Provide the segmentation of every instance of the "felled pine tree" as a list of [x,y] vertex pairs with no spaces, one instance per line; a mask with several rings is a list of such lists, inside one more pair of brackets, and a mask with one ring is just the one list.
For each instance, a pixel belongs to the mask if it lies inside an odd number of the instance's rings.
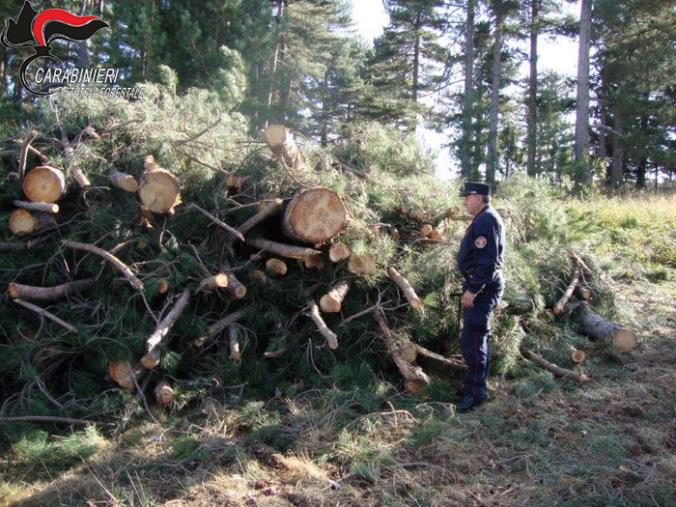
[[[302,159],[286,157],[270,143],[270,131],[259,139],[248,139],[246,118],[219,104],[221,95],[194,88],[177,96],[173,72],[165,68],[161,83],[146,85],[142,100],[133,104],[117,98],[75,99],[63,93],[44,103],[33,144],[51,166],[64,171],[64,191],[52,227],[21,239],[2,228],[0,282],[8,286],[11,303],[0,308],[4,354],[0,354],[2,396],[13,400],[37,375],[50,393],[77,416],[87,411],[108,411],[124,402],[124,395],[109,388],[145,389],[162,404],[181,397],[207,378],[230,385],[243,382],[264,391],[316,383],[342,369],[363,370],[364,365],[398,380],[411,392],[419,392],[434,374],[457,379],[464,364],[451,354],[458,351],[456,297],[461,281],[455,269],[455,254],[466,225],[458,216],[457,186],[435,180],[428,157],[403,133],[379,134],[376,125],[356,130],[374,134],[360,145],[349,139],[333,152],[308,143],[296,145],[291,132],[284,133],[285,144],[302,152]],[[515,316],[537,315],[558,293],[544,297],[537,281],[540,271],[561,279],[568,274],[570,264],[550,265],[551,254],[534,245],[535,255],[512,253],[507,274],[512,276],[506,309],[498,313],[495,354],[507,366],[518,353],[522,336],[511,332]],[[520,250],[536,244],[529,241],[549,234],[547,245],[560,248],[560,206],[529,200],[524,181],[505,188],[512,244]],[[3,174],[2,204],[22,198],[21,181]],[[140,182],[136,193],[110,183],[121,174]],[[162,170],[161,185],[147,195],[148,173]],[[44,162],[30,152],[25,179]],[[84,189],[75,181],[75,167],[91,182]],[[590,276],[588,286],[600,296],[602,287]],[[10,206],[2,209],[3,224],[9,219]],[[44,400],[39,390],[31,391],[37,400]],[[432,237],[426,223],[440,235]],[[540,270],[533,257],[544,262]]]

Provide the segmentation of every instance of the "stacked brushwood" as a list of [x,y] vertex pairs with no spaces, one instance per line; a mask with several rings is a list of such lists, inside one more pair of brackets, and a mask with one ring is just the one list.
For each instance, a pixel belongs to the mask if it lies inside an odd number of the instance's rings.
[[[156,86],[139,105],[112,98],[102,104],[75,105],[64,96],[18,144],[18,170],[3,173],[2,206],[7,223],[0,246],[4,257],[1,274],[9,304],[0,309],[3,395],[17,411],[25,407],[26,396],[41,401],[43,409],[116,412],[124,402],[126,389],[154,398],[160,406],[176,406],[177,394],[188,392],[202,379],[228,385],[246,383],[256,390],[295,389],[368,366],[395,380],[400,377],[406,390],[418,393],[436,376],[459,379],[464,369],[457,344],[459,275],[455,270],[455,253],[468,219],[459,209],[456,185],[437,182],[431,174],[396,175],[359,166],[331,152],[300,141],[283,125],[270,124],[256,140],[241,135],[247,128],[241,115],[175,106],[180,100],[171,89]],[[623,344],[622,329],[593,312],[586,303],[570,309],[573,296],[584,302],[599,282],[578,255],[573,280],[553,309],[557,314],[579,312],[584,333]],[[528,289],[515,280],[497,317],[497,354],[508,353],[525,338],[512,330],[517,319],[527,327],[538,306]],[[521,353],[546,367],[547,361],[521,344]],[[189,130],[183,113],[198,123]],[[134,114],[134,108],[146,108],[145,115]],[[17,210],[29,213],[17,219]]]

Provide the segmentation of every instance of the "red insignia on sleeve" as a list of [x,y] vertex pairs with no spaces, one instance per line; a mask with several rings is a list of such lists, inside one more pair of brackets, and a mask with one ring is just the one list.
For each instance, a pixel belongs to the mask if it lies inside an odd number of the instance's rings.
[[482,236],[478,236],[475,240],[475,246],[480,249],[484,248],[486,246],[487,242],[486,238]]

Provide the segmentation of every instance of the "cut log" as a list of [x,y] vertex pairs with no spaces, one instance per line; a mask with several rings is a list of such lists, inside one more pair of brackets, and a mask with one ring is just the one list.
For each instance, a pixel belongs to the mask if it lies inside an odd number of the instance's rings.
[[234,189],[238,194],[241,190],[244,184],[248,179],[248,177],[238,176],[232,173],[228,173],[226,179],[226,186],[230,189]]
[[139,188],[139,184],[135,177],[132,175],[117,171],[118,170],[112,170],[109,174],[108,178],[112,185],[123,190],[128,192],[133,193],[137,192]]
[[170,285],[168,280],[163,278],[164,279],[161,279],[158,285],[157,292],[162,295],[167,293],[170,287]]
[[279,259],[271,258],[267,260],[265,265],[267,273],[272,276],[282,276],[286,275],[288,269],[286,263]]
[[90,252],[100,256],[113,265],[113,267],[126,277],[132,287],[138,290],[143,290],[143,283],[136,276],[126,264],[112,254],[94,245],[81,243],[68,240],[62,240],[61,245],[71,248]]
[[9,215],[9,228],[14,234],[21,235],[31,234],[52,228],[56,225],[56,221],[52,215],[47,213],[33,212],[23,209],[16,209]]
[[592,298],[592,294],[591,290],[585,287],[578,285],[576,288],[574,293],[576,297],[583,301],[590,301]]
[[135,386],[135,380],[142,374],[142,366],[138,365],[133,366],[127,361],[113,361],[108,364],[108,372],[111,379],[124,389],[130,390],[134,390]]
[[264,141],[270,148],[281,163],[293,169],[297,169],[303,164],[304,160],[302,155],[293,138],[293,135],[290,130],[279,124],[270,124],[262,133],[262,137]]
[[584,351],[577,349],[571,345],[569,349],[571,353],[571,359],[574,363],[579,364],[583,363],[586,359],[586,354]]
[[394,362],[405,381],[404,386],[407,392],[415,394],[419,393],[423,390],[425,386],[430,384],[430,379],[420,367],[407,362],[402,358],[392,333],[387,324],[385,313],[381,307],[377,307],[373,312],[374,317],[379,326],[384,338],[387,349]]
[[424,224],[420,229],[420,233],[425,237],[429,237],[432,232],[435,229],[429,224]]
[[168,406],[173,404],[175,395],[174,390],[170,384],[166,380],[162,380],[154,387],[154,396],[157,403],[162,406]]
[[532,351],[522,346],[520,349],[521,354],[528,359],[529,359],[555,375],[561,377],[570,378],[582,383],[588,382],[591,380],[589,376],[582,372],[578,372],[561,367],[544,359],[543,357]]
[[226,293],[235,299],[242,299],[246,296],[247,292],[247,287],[241,282],[237,278],[233,273],[227,273],[228,280],[228,284],[225,288]]
[[393,267],[388,267],[388,273],[390,277],[401,289],[412,308],[417,309],[422,308],[422,302],[415,292],[415,291],[406,278],[405,278]]
[[35,202],[16,200],[12,203],[19,208],[22,208],[30,211],[34,211],[54,214],[58,213],[60,208],[58,204],[50,203]]
[[421,345],[415,344],[417,358],[417,362],[426,369],[428,364],[436,366],[435,370],[452,370],[463,371],[467,370],[467,366],[464,361],[445,357],[429,350]]
[[339,282],[330,289],[328,293],[322,296],[320,300],[320,306],[323,312],[328,313],[338,313],[341,311],[342,303],[350,288],[350,282],[346,280]]
[[633,332],[618,324],[605,319],[592,311],[587,304],[583,304],[579,316],[579,324],[581,332],[592,340],[605,341],[609,341],[616,350],[623,352],[627,352],[633,350],[637,345],[637,341]]
[[237,361],[241,360],[241,353],[240,346],[238,338],[238,330],[236,325],[230,325],[228,329],[229,341],[230,355],[230,359]]
[[233,324],[245,316],[248,309],[248,307],[239,310],[228,315],[208,327],[207,332],[202,336],[196,339],[193,343],[194,346],[198,348],[202,347],[207,340],[221,332],[230,325]]
[[250,277],[262,284],[269,284],[271,280],[270,280],[263,270],[252,270],[250,273]]
[[564,293],[560,299],[555,305],[553,309],[553,313],[558,316],[564,313],[564,309],[568,301],[572,295],[578,283],[580,275],[580,269],[579,267],[574,270],[572,279]]
[[22,187],[25,195],[29,201],[34,202],[54,203],[59,200],[65,191],[65,178],[63,172],[51,166],[45,165],[36,167],[27,173],[23,181]]
[[332,244],[329,250],[329,257],[332,262],[336,263],[342,260],[349,258],[352,252],[350,248],[347,244],[340,242]]
[[228,287],[229,283],[229,277],[225,273],[221,272],[215,275],[207,277],[201,281],[196,292],[209,292],[214,290],[221,289]]
[[347,225],[347,210],[340,196],[332,190],[322,187],[317,187],[301,191],[292,198],[285,211],[283,222],[283,231],[286,236],[296,241],[314,244],[324,244],[339,234]]
[[172,173],[165,169],[158,167],[150,155],[150,158],[146,157],[145,165],[146,169],[141,176],[138,192],[140,199],[144,206],[154,213],[163,214],[173,214],[175,207],[181,202],[180,191],[180,186],[177,179]]
[[312,299],[308,303],[310,311],[310,316],[320,332],[325,338],[330,349],[334,350],[338,348],[338,339],[337,334],[330,330],[322,318],[317,305]]
[[148,369],[153,369],[159,364],[161,356],[159,347],[166,336],[176,321],[181,315],[188,303],[190,298],[190,289],[185,289],[174,305],[171,310],[158,325],[154,331],[146,341],[146,353],[141,360],[141,364]]
[[348,269],[351,273],[368,276],[369,275],[373,275],[377,273],[377,265],[375,259],[362,255],[357,254],[353,252],[350,256],[348,263]]
[[91,183],[89,179],[75,163],[72,163],[70,169],[70,171],[73,177],[80,187],[81,189],[85,189],[91,186]]
[[51,301],[68,296],[79,291],[90,287],[94,285],[94,278],[78,280],[52,287],[39,287],[24,285],[13,282],[8,285],[8,293],[12,299],[18,299],[37,301]]
[[257,213],[248,219],[236,229],[243,235],[247,233],[257,225],[276,211],[283,203],[283,199],[273,199],[275,200],[265,201],[261,204]]
[[429,239],[434,240],[441,241],[444,239],[440,230],[436,228],[433,228],[429,236]]
[[310,256],[320,255],[321,251],[310,248],[284,244],[275,242],[262,238],[251,238],[246,242],[253,247],[261,249],[280,256],[295,259],[303,259]]
[[325,266],[325,262],[323,256],[319,255],[315,255],[313,256],[309,256],[304,259],[304,264],[306,268],[310,269],[314,269],[318,271],[323,270]]

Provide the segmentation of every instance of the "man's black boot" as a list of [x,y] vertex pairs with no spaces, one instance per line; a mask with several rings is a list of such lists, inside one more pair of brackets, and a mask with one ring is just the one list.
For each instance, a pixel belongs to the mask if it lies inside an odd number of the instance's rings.
[[465,413],[482,404],[488,399],[488,394],[482,398],[475,399],[472,395],[466,394],[462,400],[456,405],[456,410],[460,413]]

